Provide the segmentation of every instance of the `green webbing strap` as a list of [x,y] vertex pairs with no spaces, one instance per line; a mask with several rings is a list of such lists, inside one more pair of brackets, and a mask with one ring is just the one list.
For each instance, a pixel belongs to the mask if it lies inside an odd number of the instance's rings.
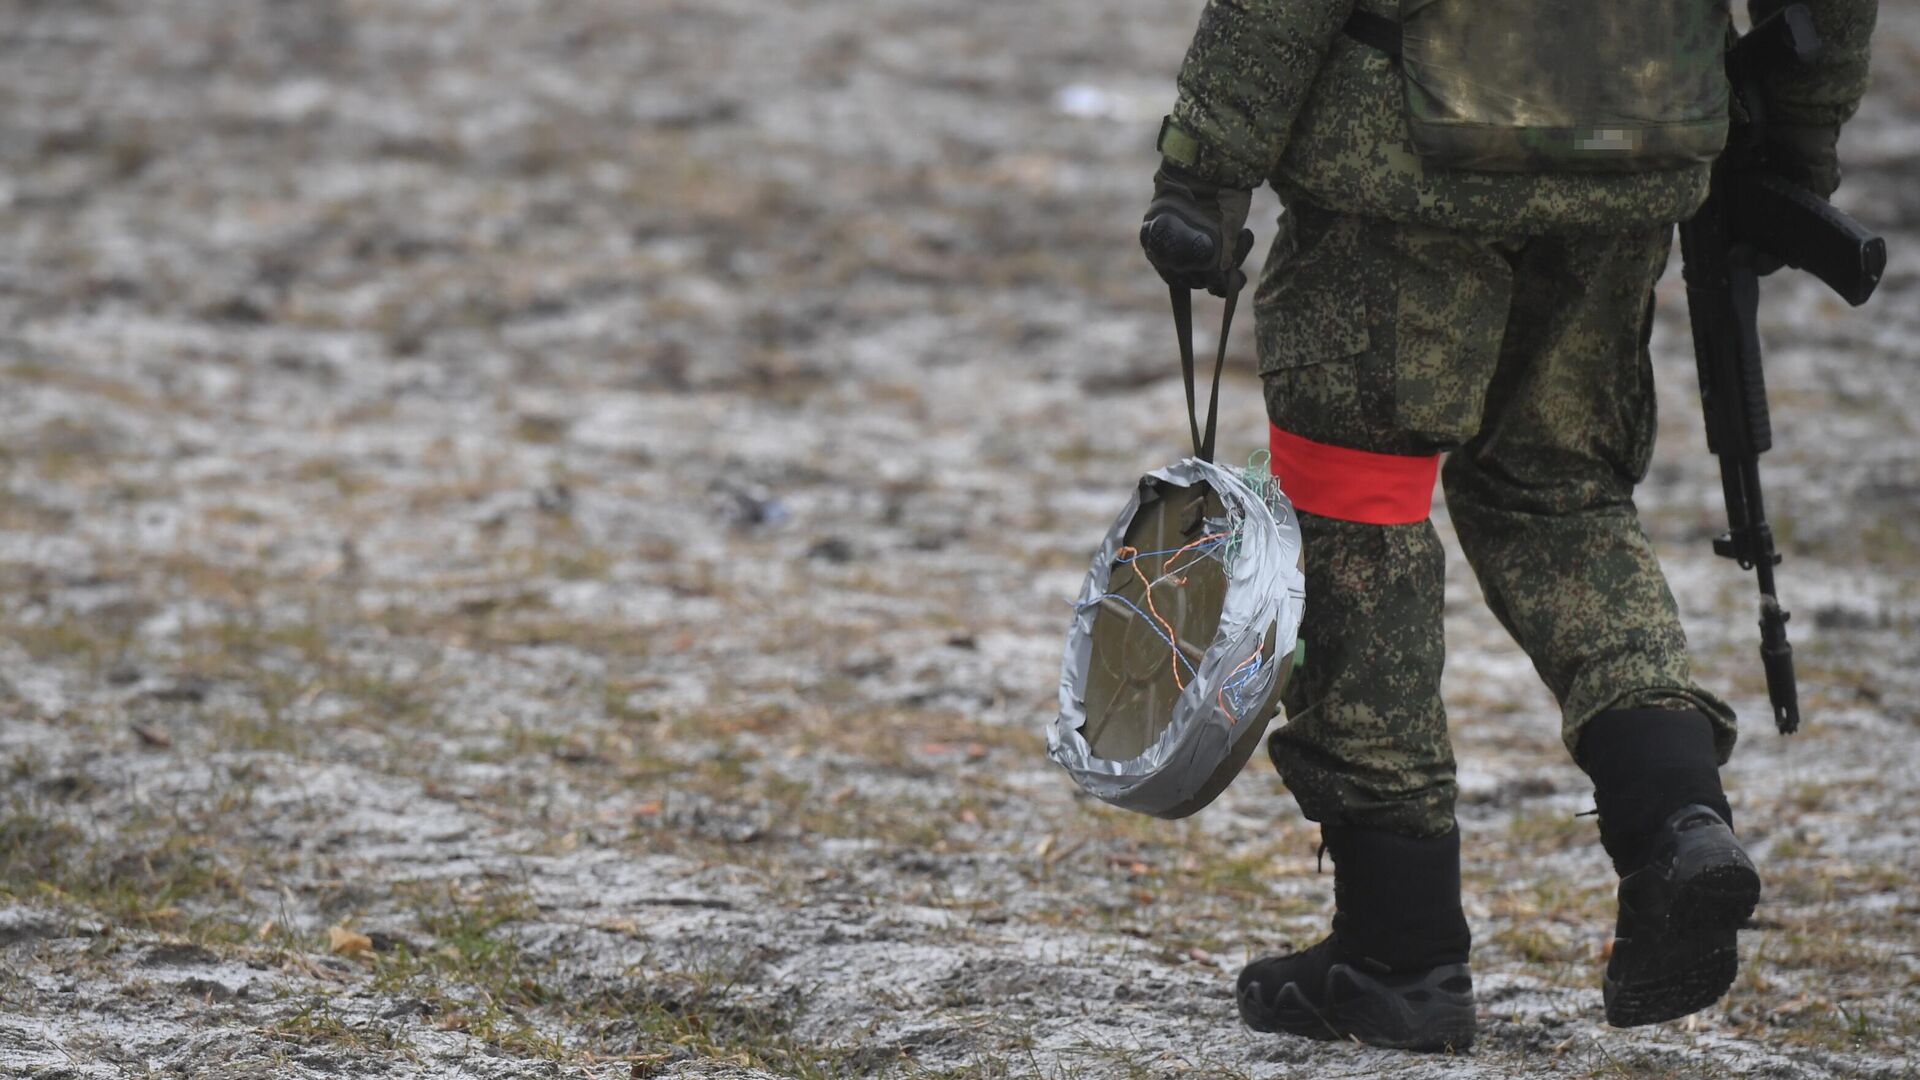
[[1197,140],[1189,133],[1177,126],[1170,115],[1165,117],[1156,140],[1156,150],[1166,159],[1191,169],[1198,161],[1200,148]]
[[1194,454],[1202,460],[1210,462],[1214,459],[1219,391],[1228,344],[1228,337],[1239,291],[1246,281],[1242,273],[1234,270],[1230,287],[1226,294],[1215,364],[1212,379],[1204,437],[1197,417],[1196,364],[1192,340],[1192,304],[1190,290],[1170,285],[1170,293],[1181,360]]

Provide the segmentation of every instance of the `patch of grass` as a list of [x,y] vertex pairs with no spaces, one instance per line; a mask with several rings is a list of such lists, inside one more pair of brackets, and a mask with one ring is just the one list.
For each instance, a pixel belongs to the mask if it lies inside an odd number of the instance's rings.
[[1780,798],[1781,806],[1776,812],[1790,819],[1807,814],[1819,812],[1825,809],[1833,791],[1832,785],[1824,782],[1802,781],[1789,785]]
[[529,895],[508,886],[463,893],[447,885],[402,885],[399,891],[413,902],[417,923],[436,940],[433,948],[415,952],[403,945],[374,958],[372,986],[381,993],[418,998],[442,1029],[460,1030],[514,1056],[565,1062],[633,1060],[638,1076],[647,1061],[665,1060],[675,1048],[701,1057],[753,1066],[803,1080],[844,1076],[852,1050],[814,1047],[791,1038],[786,1023],[793,1001],[774,1008],[748,992],[758,962],[747,958],[692,971],[647,973],[580,986],[577,979],[561,987],[557,959],[529,954],[515,939],[511,928],[537,914]]
[[0,633],[26,651],[31,658],[40,663],[79,663],[90,673],[97,674],[124,658],[132,646],[140,621],[151,612],[143,605],[112,605],[83,615],[62,612],[38,621],[16,621],[0,627]]
[[[8,531],[54,533],[69,531],[76,515],[71,509],[51,505],[25,492],[0,489],[0,528]],[[9,463],[9,457],[5,451],[0,451],[0,469]]]
[[754,961],[735,961],[688,971],[649,974],[646,978],[599,987],[575,1003],[568,1011],[633,1029],[634,1041],[625,1051],[630,1054],[648,1047],[675,1047],[705,1059],[729,1061],[801,1080],[827,1080],[852,1075],[890,1075],[911,1066],[902,1051],[816,1046],[793,1038],[785,1018],[801,1010],[791,991],[776,1003],[752,988]]
[[637,691],[649,687],[630,682],[609,678],[602,687],[600,704],[604,715],[610,720],[622,726],[653,725],[662,721],[663,715],[660,710],[637,702]]
[[433,949],[417,953],[404,944],[374,958],[372,987],[382,993],[419,998],[443,1029],[459,1030],[517,1056],[563,1061],[572,1055],[566,1046],[531,1023],[525,1015],[557,1000],[551,985],[557,962],[528,955],[504,929],[533,913],[532,901],[522,892],[497,887],[464,894],[451,885],[402,885],[396,890],[413,904],[416,922],[438,941]]
[[525,413],[517,417],[514,426],[514,434],[521,441],[537,445],[554,445],[564,441],[572,422],[569,418],[549,415]]
[[1590,847],[1597,843],[1594,827],[1589,819],[1560,812],[1542,812],[1522,811],[1511,818],[1508,825],[1508,839],[1524,852],[1553,853]]
[[260,616],[256,605],[217,621],[183,631],[181,638],[185,653],[180,665],[184,673],[212,681],[236,682],[249,689],[259,708],[225,718],[244,746],[292,751],[304,745],[304,732],[291,714],[298,703],[326,694],[339,695],[383,725],[428,723],[433,699],[425,679],[396,675],[398,668],[383,652],[368,658],[356,655],[347,636],[353,632],[354,614],[334,611],[319,598],[309,597],[305,619],[271,624]]
[[336,494],[347,499],[377,490],[383,485],[374,475],[356,469],[343,459],[325,458],[311,458],[301,463],[294,473],[294,479],[300,483],[331,486]]
[[1646,1050],[1621,1044],[1610,1045],[1608,1038],[1586,1039],[1583,1053],[1569,1053],[1566,1074],[1600,1080],[1679,1080],[1696,1077],[1706,1080],[1718,1080],[1726,1075],[1724,1064],[1710,1060],[1683,1060],[1668,1052]]
[[262,1033],[270,1038],[303,1045],[328,1044],[365,1052],[400,1056],[417,1061],[409,1042],[397,1025],[373,1021],[353,1022],[341,1016],[324,997],[314,997],[303,1001],[293,1014],[280,1018],[262,1029]]
[[269,524],[271,519],[255,509],[232,504],[210,506],[201,512],[201,518],[204,522],[245,527],[257,527]]
[[1825,925],[1817,929],[1790,929],[1768,935],[1765,951],[1770,965],[1776,969],[1815,972],[1828,982],[1853,976],[1874,984],[1882,984],[1891,973],[1892,964],[1885,948],[1863,938],[1857,929],[1844,926]]
[[[658,643],[654,636],[636,631],[630,623],[620,619],[582,618],[553,613],[546,597],[535,590],[517,589],[505,596],[468,601],[457,612],[421,611],[409,605],[396,605],[373,615],[373,619],[394,638],[422,640],[482,651],[527,646],[557,646],[608,659],[640,659],[652,655]],[[592,580],[606,575],[594,559],[572,564],[566,572]],[[550,560],[542,572],[553,570]]]
[[1912,1017],[1894,1017],[1872,1002],[1821,998],[1811,999],[1803,995],[1785,1001],[1777,998],[1761,1010],[1760,1019],[1750,1027],[1749,1036],[1773,1043],[1839,1052],[1897,1052],[1911,1041],[1917,1027]]
[[53,876],[60,867],[65,854],[85,844],[84,834],[75,826],[16,810],[0,818],[0,880],[10,887],[29,886]]
[[[85,908],[116,925],[179,933],[201,942],[233,942],[249,932],[245,914],[251,906],[242,877],[199,837],[172,825],[159,823],[135,828],[107,843],[94,841],[75,825],[38,816],[19,806],[0,819],[0,891],[25,899],[49,899]],[[222,912],[219,916],[191,915],[181,909],[185,903]]]
[[[1169,1050],[1090,1041],[1062,1053],[1065,1058],[1099,1063],[1104,1073],[1133,1080],[1157,1080],[1185,1075],[1224,1078],[1228,1080],[1250,1080],[1252,1074],[1217,1060],[1204,1059],[1198,1062],[1186,1059]],[[1082,1076],[1082,1071],[1076,1068],[1062,1070],[1061,1076]]]
[[1519,923],[1498,926],[1487,938],[1487,944],[1506,951],[1535,966],[1574,969],[1584,980],[1595,955],[1565,934],[1550,927],[1535,924]]
[[[1767,850],[1767,859],[1775,864],[1790,861],[1813,861],[1821,855],[1824,846],[1818,834],[1803,828],[1778,831],[1772,835]],[[1815,899],[1825,899],[1831,884],[1822,879],[1802,879],[1802,875],[1795,874],[1792,882],[1782,881],[1782,887],[1796,893],[1805,893]]]
[[286,718],[281,709],[242,707],[210,709],[203,715],[217,745],[224,751],[249,751],[297,755],[311,743],[311,732]]
[[609,578],[616,561],[614,553],[602,547],[581,541],[576,530],[563,522],[543,521],[538,543],[505,551],[499,557],[508,574],[515,580],[532,582],[569,581],[603,581]]

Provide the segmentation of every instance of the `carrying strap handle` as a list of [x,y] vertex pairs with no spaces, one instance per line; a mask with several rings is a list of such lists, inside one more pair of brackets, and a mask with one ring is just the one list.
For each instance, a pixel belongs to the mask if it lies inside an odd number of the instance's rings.
[[1244,273],[1235,269],[1226,294],[1204,430],[1204,435],[1197,416],[1196,364],[1193,342],[1192,300],[1190,291],[1177,285],[1169,288],[1182,367],[1194,454],[1203,461],[1212,462],[1214,458],[1220,385],[1228,344],[1228,337],[1239,293],[1246,281]]

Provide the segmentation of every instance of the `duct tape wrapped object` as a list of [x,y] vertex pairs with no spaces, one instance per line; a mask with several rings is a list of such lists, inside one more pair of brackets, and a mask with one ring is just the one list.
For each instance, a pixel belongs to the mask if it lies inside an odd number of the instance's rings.
[[1264,733],[1292,668],[1304,598],[1300,531],[1292,507],[1261,462],[1243,474],[1194,456],[1144,476],[1097,552],[1074,607],[1059,687],[1059,714],[1048,729],[1048,753],[1087,792],[1115,806],[1163,818],[1184,818],[1213,801],[1243,766]]

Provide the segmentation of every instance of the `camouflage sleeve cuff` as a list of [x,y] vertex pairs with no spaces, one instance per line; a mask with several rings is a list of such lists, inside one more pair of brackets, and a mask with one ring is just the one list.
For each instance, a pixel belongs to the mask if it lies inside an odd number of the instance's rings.
[[1163,119],[1155,147],[1163,158],[1196,176],[1225,188],[1250,190],[1258,187],[1265,179],[1265,168],[1259,164],[1236,159],[1219,151],[1214,145],[1180,124],[1172,115]]
[[[1804,126],[1832,126],[1842,124],[1854,114],[1868,84],[1870,41],[1877,17],[1878,0],[1812,0],[1808,5],[1821,46],[1818,56],[1806,66],[1768,72],[1763,77],[1772,119],[1779,123]],[[1749,14],[1754,21],[1760,21],[1793,0],[1749,0]]]
[[1768,90],[1771,107],[1770,119],[1777,123],[1799,126],[1840,126],[1853,117],[1866,88],[1866,78],[1863,70],[1860,77],[1843,81],[1825,81],[1811,89],[1798,81],[1768,80]]

